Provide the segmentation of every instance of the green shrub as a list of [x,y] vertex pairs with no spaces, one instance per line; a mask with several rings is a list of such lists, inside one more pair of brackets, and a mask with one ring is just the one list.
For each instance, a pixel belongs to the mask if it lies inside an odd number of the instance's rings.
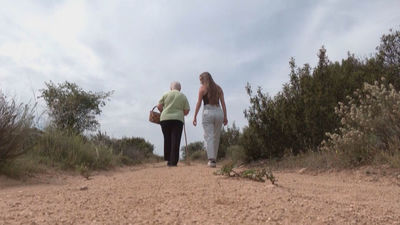
[[239,128],[236,127],[235,123],[233,123],[232,127],[227,126],[226,131],[224,127],[222,128],[219,146],[218,150],[218,154],[217,158],[220,159],[225,157],[229,146],[235,145],[239,144],[239,140],[240,132]]
[[88,141],[85,137],[76,134],[63,132],[53,128],[48,128],[40,138],[36,147],[38,154],[44,158],[51,159],[46,162],[50,162],[53,165],[59,165],[64,168],[75,168],[78,166],[86,165],[91,169],[104,169],[119,163],[119,155],[114,155],[112,149],[103,145],[96,145],[92,142]]
[[[187,145],[187,153],[186,152],[185,146],[181,147],[182,157],[183,160],[187,159],[186,158],[186,154],[188,154],[191,159],[193,154],[196,154],[195,158],[196,157],[198,157],[203,158],[199,156],[202,154],[195,152],[201,151],[199,152],[204,152],[205,155],[207,153],[204,150],[204,143],[199,141],[198,142],[194,142]],[[206,158],[207,160],[207,155]]]
[[[322,143],[322,149],[335,152],[340,159],[348,162],[349,165],[356,166],[371,163],[380,155],[399,155],[400,123],[400,92],[396,91],[391,84],[386,85],[376,82],[372,85],[365,83],[362,89],[354,92],[354,97],[348,97],[348,103],[339,103],[335,110],[336,114],[341,118],[341,127],[334,133],[327,133],[329,140]],[[381,80],[385,83],[385,78]]]
[[198,150],[200,151],[196,151],[191,154],[190,157],[191,160],[206,161],[208,159],[207,154],[205,150]]
[[33,144],[32,139],[32,134],[34,131],[32,127],[34,117],[32,112],[34,107],[31,109],[28,105],[18,104],[13,100],[7,99],[0,91],[0,166],[5,163],[5,162],[25,153],[31,146]]
[[132,165],[141,163],[146,161],[153,160],[157,161],[159,159],[153,154],[154,146],[150,143],[145,140],[145,139],[137,137],[124,137],[121,139],[110,138],[107,134],[99,132],[96,135],[91,137],[91,141],[92,141],[98,145],[106,146],[113,149],[113,153],[121,156],[122,163],[128,165]]
[[129,138],[123,137],[125,138],[115,140],[112,146],[115,152],[131,159],[134,164],[142,162],[153,155],[153,152],[154,146],[142,138],[134,137]]
[[268,153],[269,152],[265,151],[263,139],[258,135],[259,133],[255,131],[253,127],[245,127],[244,126],[242,135],[240,137],[240,145],[243,146],[245,153],[246,157],[246,161],[250,161],[257,160],[263,158],[268,158]]
[[247,160],[247,156],[245,150],[242,146],[237,145],[233,145],[229,147],[228,147],[226,155],[229,158],[236,164],[237,163],[241,163],[246,161]]
[[14,178],[22,179],[28,176],[32,176],[33,174],[42,172],[46,171],[46,167],[42,164],[39,163],[40,160],[37,155],[32,154],[32,152],[27,152],[27,153],[17,157],[11,160],[6,161],[1,167],[0,165],[0,173],[9,177]]

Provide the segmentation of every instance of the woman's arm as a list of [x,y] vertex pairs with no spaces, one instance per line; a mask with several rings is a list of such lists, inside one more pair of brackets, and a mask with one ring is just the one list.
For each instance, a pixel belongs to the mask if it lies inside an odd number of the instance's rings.
[[163,104],[158,104],[157,107],[160,113],[161,112],[163,111]]
[[165,100],[165,97],[167,93],[165,93],[161,98],[158,103],[157,107],[160,113],[163,111],[164,104]]
[[197,124],[197,115],[201,106],[201,102],[206,90],[204,86],[201,86],[199,90],[198,96],[198,100],[196,105],[194,117],[193,121],[193,125],[196,126]]
[[227,117],[227,112],[225,103],[224,98],[224,94],[222,88],[220,88],[220,97],[219,97],[222,107],[224,115],[224,117],[223,124],[226,125],[227,125],[228,122]]

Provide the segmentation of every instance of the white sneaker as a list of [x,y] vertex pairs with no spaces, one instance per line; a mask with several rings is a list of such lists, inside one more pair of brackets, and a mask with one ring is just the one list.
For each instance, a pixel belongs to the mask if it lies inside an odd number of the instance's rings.
[[210,167],[215,168],[216,166],[216,162],[213,160],[209,160],[207,165]]

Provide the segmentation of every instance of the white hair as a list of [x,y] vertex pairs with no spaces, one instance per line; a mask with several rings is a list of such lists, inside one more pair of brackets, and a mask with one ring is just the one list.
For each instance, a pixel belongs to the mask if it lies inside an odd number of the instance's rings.
[[180,91],[181,89],[181,84],[179,82],[175,81],[170,84],[170,89],[172,90],[176,90]]

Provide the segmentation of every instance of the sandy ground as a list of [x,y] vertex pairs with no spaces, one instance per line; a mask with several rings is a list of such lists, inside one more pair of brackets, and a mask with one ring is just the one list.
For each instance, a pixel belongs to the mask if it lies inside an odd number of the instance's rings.
[[120,169],[110,172],[102,172],[94,174],[89,181],[80,176],[62,175],[51,176],[40,178],[38,184],[15,182],[4,178],[0,178],[0,224],[400,224],[400,179],[395,177],[382,177],[378,174],[366,175],[365,171],[359,172],[340,172],[315,174],[294,172],[273,172],[278,180],[276,185],[235,178],[229,178],[213,175],[217,169],[212,169],[198,163],[187,166],[181,163],[176,168],[168,168],[163,164],[159,163]]

